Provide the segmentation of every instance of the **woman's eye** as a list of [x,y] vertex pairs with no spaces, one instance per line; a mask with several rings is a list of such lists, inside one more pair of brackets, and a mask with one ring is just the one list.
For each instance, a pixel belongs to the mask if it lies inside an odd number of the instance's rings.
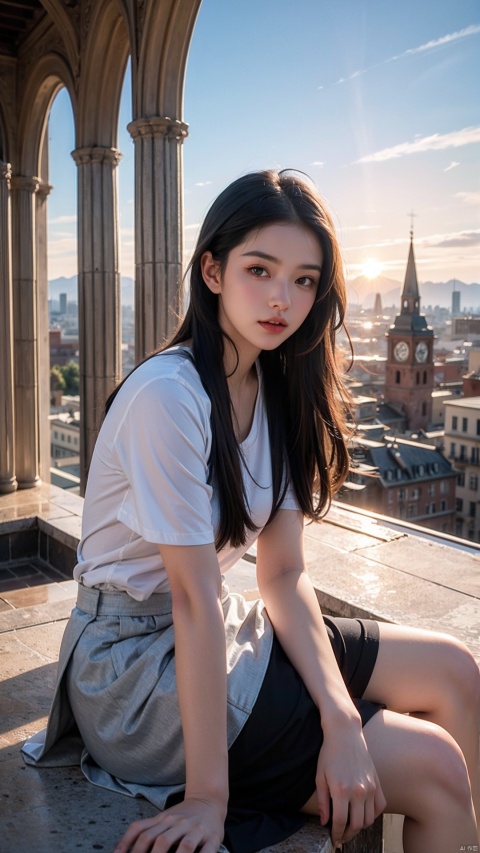
[[261,277],[267,274],[267,271],[263,267],[256,265],[249,268],[250,272],[256,277]]
[[297,283],[303,286],[312,286],[316,285],[316,281],[310,277],[308,276],[302,276],[301,278],[297,279]]

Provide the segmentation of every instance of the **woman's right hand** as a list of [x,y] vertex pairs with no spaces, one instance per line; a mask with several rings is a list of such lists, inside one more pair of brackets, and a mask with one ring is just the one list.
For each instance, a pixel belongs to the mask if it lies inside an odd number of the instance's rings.
[[224,831],[225,808],[211,801],[189,798],[161,812],[157,816],[132,823],[116,847],[114,853],[166,853],[173,848],[179,853],[192,853],[197,850],[203,853],[217,853],[223,839]]

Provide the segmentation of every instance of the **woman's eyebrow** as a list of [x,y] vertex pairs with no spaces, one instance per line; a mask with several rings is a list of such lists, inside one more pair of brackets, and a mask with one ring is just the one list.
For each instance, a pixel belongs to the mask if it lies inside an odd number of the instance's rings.
[[[264,252],[260,250],[255,250],[242,253],[242,257],[256,257],[264,259],[272,262],[278,264],[280,263],[279,259]],[[308,269],[315,270],[321,273],[322,269],[321,265],[316,264],[312,263],[307,263],[305,264],[299,264],[297,268],[300,269]]]

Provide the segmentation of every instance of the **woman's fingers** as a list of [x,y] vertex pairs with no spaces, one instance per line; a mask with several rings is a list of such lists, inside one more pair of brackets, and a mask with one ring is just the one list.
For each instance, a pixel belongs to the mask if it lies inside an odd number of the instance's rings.
[[216,853],[220,844],[223,833],[223,825],[221,821],[217,823],[216,819],[202,805],[197,809],[191,804],[182,803],[152,818],[135,822],[127,830],[115,849],[115,853],[168,853],[174,846],[178,853],[192,853],[199,849],[204,853]]

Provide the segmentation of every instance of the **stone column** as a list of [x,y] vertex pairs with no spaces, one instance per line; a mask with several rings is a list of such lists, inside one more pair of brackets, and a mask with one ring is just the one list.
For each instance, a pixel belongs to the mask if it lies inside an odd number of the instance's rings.
[[179,298],[182,273],[183,222],[182,199],[182,143],[187,134],[188,126],[181,121],[158,117],[136,119],[127,126],[135,142],[135,252],[136,256],[135,307],[135,341],[137,362],[158,347],[176,326],[181,306]]
[[14,324],[15,426],[15,457],[16,475],[19,488],[30,488],[40,483],[39,468],[39,421],[38,398],[37,308],[38,304],[36,270],[36,194],[39,184],[38,177],[13,176],[11,183],[13,194],[13,302]]
[[39,182],[36,198],[36,248],[37,298],[37,349],[39,384],[38,395],[39,423],[39,471],[42,481],[50,482],[51,441],[49,416],[50,412],[50,357],[49,334],[48,295],[48,274],[47,257],[48,253],[47,238],[47,198],[53,187],[45,182]]
[[78,275],[81,431],[81,491],[84,492],[88,470],[106,398],[121,377],[121,364],[120,274],[118,260],[117,166],[122,155],[116,149],[103,147],[85,147],[71,153],[78,167]]
[[12,288],[11,229],[10,192],[11,165],[0,161],[0,366],[0,493],[7,493],[16,490],[17,484],[15,473],[14,408],[13,348],[14,344]]

